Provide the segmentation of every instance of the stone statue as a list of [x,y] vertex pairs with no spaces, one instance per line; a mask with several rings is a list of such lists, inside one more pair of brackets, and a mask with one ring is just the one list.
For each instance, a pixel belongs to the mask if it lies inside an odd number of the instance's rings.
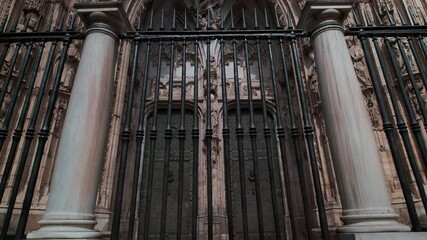
[[362,87],[370,86],[371,85],[371,81],[368,74],[366,72],[367,67],[364,61],[364,53],[361,47],[357,45],[357,43],[351,38],[347,38],[346,40],[350,55],[353,62],[353,65],[355,69],[357,77]]
[[307,74],[308,82],[312,98],[313,109],[314,108],[315,109],[319,106],[321,102],[319,90],[318,83],[317,71],[316,66],[314,54],[312,51],[309,55],[309,58],[311,62],[311,64],[308,70]]

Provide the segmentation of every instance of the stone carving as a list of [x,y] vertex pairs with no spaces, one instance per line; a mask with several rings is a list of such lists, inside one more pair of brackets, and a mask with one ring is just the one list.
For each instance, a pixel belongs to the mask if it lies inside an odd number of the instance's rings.
[[40,12],[41,8],[45,5],[46,0],[25,0],[24,7],[24,11],[35,11]]
[[368,73],[367,72],[367,67],[364,61],[364,54],[362,49],[355,40],[354,38],[347,38],[346,40],[350,55],[353,61],[353,65],[355,69],[358,80],[362,87],[366,87],[371,85],[371,81]]
[[301,10],[302,9],[303,9],[305,5],[306,1],[307,0],[298,0],[298,4]]
[[[412,69],[413,73],[416,69],[416,65],[414,57],[412,52],[410,48],[408,40],[404,39],[405,40],[402,40],[403,49],[406,56],[409,61],[409,67]],[[406,69],[406,66],[405,67]]]
[[71,90],[76,70],[77,70],[78,63],[80,60],[81,55],[82,41],[80,40],[75,40],[70,44],[67,57],[67,61],[64,67],[63,75],[64,75],[61,81],[61,91],[67,92],[67,93],[71,92]]
[[314,111],[317,112],[321,102],[319,89],[318,85],[318,81],[316,65],[314,55],[315,54],[311,51],[309,54],[309,59],[311,62],[311,64],[307,72],[308,83],[311,94],[311,100],[313,108]]
[[[404,81],[405,87],[407,91],[409,94],[410,100],[412,104],[414,107],[415,111],[418,116],[418,117],[422,116],[420,105],[416,96],[414,87],[409,79],[410,78],[405,78]],[[418,89],[421,95],[422,101],[421,105],[422,104],[426,105],[427,103],[427,95],[425,90],[424,89],[424,85],[421,78],[418,75],[416,78],[416,86]]]
[[[400,71],[403,74],[407,74],[408,70],[406,66],[404,61],[404,57],[401,53],[398,42],[398,39],[394,38],[389,38],[390,41],[392,45],[393,49],[395,53],[395,58],[396,56],[399,65]],[[409,42],[406,40],[401,39],[401,42],[403,47],[403,51],[405,55],[409,61],[409,65],[410,69],[414,72],[416,70],[416,66],[415,62],[414,57],[410,49]]]
[[368,87],[363,90],[363,95],[365,99],[368,110],[369,116],[371,120],[372,125],[375,130],[382,130],[382,122],[380,113],[379,109],[374,91],[372,87]]

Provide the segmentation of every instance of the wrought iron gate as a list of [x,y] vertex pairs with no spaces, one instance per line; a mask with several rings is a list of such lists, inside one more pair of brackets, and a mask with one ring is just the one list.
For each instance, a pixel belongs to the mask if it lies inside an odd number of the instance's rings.
[[[153,11],[140,21],[137,31],[124,34],[123,38],[133,40],[133,46],[126,113],[124,114],[120,162],[112,230],[112,239],[119,239],[119,234],[127,163],[134,158],[134,170],[127,238],[132,240],[136,231],[138,239],[216,239],[221,236],[226,236],[230,239],[284,239],[296,234],[296,228],[293,202],[288,200],[291,196],[289,158],[294,152],[298,168],[305,214],[310,215],[309,193],[306,189],[307,179],[301,144],[307,149],[316,196],[323,238],[328,239],[327,222],[313,140],[313,128],[310,121],[298,54],[298,39],[307,36],[305,32],[293,29],[292,23],[285,28],[280,21],[276,12],[240,9],[231,10],[230,19],[212,23],[208,10],[205,25],[201,26],[198,11],[194,15],[183,10],[178,17],[176,10],[171,10],[157,14]],[[293,144],[285,144],[285,134],[293,138]],[[142,182],[138,184],[141,163],[142,167]],[[306,140],[305,144],[300,140],[302,132]],[[302,123],[298,122],[297,115],[302,117]],[[136,143],[131,141],[134,131]],[[311,225],[307,220],[306,227],[311,229]],[[285,218],[291,223],[285,225]],[[242,19],[236,21],[236,15]]]
[[[308,34],[292,27],[292,20],[279,19],[276,12],[242,9],[234,9],[230,17],[214,23],[209,11],[203,22],[198,13],[172,10],[144,15],[136,31],[120,35],[122,41],[130,41],[133,45],[120,151],[117,184],[112,221],[112,239],[176,239],[212,239],[226,236],[230,239],[296,239],[301,227],[309,240],[319,238],[313,228],[320,227],[322,239],[329,239],[328,225],[316,150],[310,113],[312,106],[307,96],[307,86],[302,75],[301,44]],[[0,239],[6,239],[15,209],[21,208],[16,232],[15,239],[25,239],[25,230],[46,146],[58,128],[53,123],[63,102],[57,100],[70,93],[61,89],[61,82],[66,78],[67,54],[72,43],[84,38],[81,33],[73,30],[75,17],[65,18],[65,14],[54,24],[51,17],[35,21],[36,25],[29,27],[35,16],[22,19],[23,25],[18,33],[18,23],[2,21],[0,35],[1,103],[0,153],[3,170],[0,185],[0,197],[7,208],[1,231]],[[372,82],[371,89],[380,110],[383,126],[403,192],[413,230],[422,231],[416,206],[427,207],[423,178],[427,159],[425,139],[426,120],[427,54],[427,17],[418,18],[412,9],[408,9],[408,17],[386,11],[387,23],[383,21],[377,11],[353,13],[356,25],[346,30],[346,35],[358,37]],[[296,204],[291,198],[300,193],[305,220],[304,224],[298,223],[295,216]],[[133,160],[133,172],[131,184],[125,184],[127,164]],[[125,195],[130,197],[130,216],[125,216],[122,206]],[[292,176],[298,175],[299,187],[292,186]],[[314,195],[317,211],[313,215],[311,199]],[[16,203],[20,193],[23,197],[22,206]],[[297,166],[295,174],[289,165],[294,162]]]
[[[48,9],[52,11],[44,19],[36,14],[29,12],[21,15],[12,22],[7,15],[1,22],[0,29],[0,42],[2,43],[0,57],[0,104],[1,108],[0,125],[0,157],[3,169],[0,184],[0,200],[5,203],[7,209],[3,219],[0,239],[5,239],[9,236],[13,236],[17,239],[24,239],[30,211],[38,182],[40,183],[39,172],[42,164],[46,164],[46,158],[56,150],[51,134],[59,134],[61,127],[59,123],[65,112],[71,85],[65,84],[67,71],[71,69],[69,59],[70,54],[69,50],[76,47],[74,43],[78,39],[83,39],[83,34],[74,30],[77,14],[68,15],[64,9],[59,9]],[[14,212],[18,205],[21,210],[17,218]],[[14,227],[10,228],[13,221],[17,222]]]

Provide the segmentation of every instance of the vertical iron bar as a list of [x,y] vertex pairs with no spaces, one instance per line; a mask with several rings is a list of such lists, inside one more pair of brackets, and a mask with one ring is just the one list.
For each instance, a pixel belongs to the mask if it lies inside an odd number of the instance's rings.
[[[27,67],[32,53],[32,49],[35,41],[30,41],[26,46],[25,51],[25,55],[22,64],[20,68],[18,77],[16,81],[17,82],[12,91],[10,98],[10,102],[8,103],[7,110],[6,114],[3,120],[3,124],[0,130],[0,152],[6,139],[8,135],[10,123],[12,119],[15,110],[15,106],[17,103],[19,95],[18,95],[21,89],[21,87],[24,81],[24,77],[27,71]],[[40,22],[40,18],[34,31],[37,33]]]
[[[243,147],[243,142],[244,132],[242,124],[241,114],[240,91],[239,87],[240,87],[238,72],[237,57],[237,45],[236,38],[233,38],[232,42],[233,50],[233,59],[235,92],[236,110],[236,133],[238,148],[238,154],[239,170],[241,194],[242,212],[243,234],[243,239],[248,240],[249,236],[247,212],[246,185],[245,163]],[[233,12],[231,8],[231,19],[232,29],[234,29],[234,25]]]
[[[37,181],[39,171],[46,143],[48,139],[57,99],[62,76],[67,57],[68,49],[72,41],[72,37],[68,36],[64,39],[63,48],[61,52],[59,64],[58,64],[54,81],[45,116],[39,134],[39,139],[36,150],[36,155],[35,155],[25,196],[18,225],[17,232],[15,238],[18,239],[23,239],[26,225]],[[24,147],[24,151],[22,157],[26,159],[28,154],[29,148],[34,135],[35,129],[30,127],[27,132],[29,140],[28,145]],[[71,23],[68,28],[68,30],[72,30],[76,19],[76,15],[74,15]],[[38,113],[40,105],[35,109],[34,113]],[[62,28],[63,19],[62,17],[59,29]],[[34,121],[37,117],[33,115],[33,119]],[[29,125],[35,128],[36,120],[33,126]],[[54,43],[54,48],[56,48],[56,44]]]
[[319,213],[319,219],[322,235],[322,240],[328,240],[330,239],[326,214],[322,189],[320,179],[319,171],[317,167],[317,163],[315,154],[313,138],[313,128],[309,118],[307,105],[304,90],[301,71],[300,70],[300,66],[298,53],[296,45],[296,40],[294,36],[291,40],[291,47],[294,67],[300,100],[300,104],[302,112],[303,118],[304,129],[304,133],[306,140],[313,178],[313,180],[316,196],[316,201]]
[[[422,35],[418,35],[416,38],[424,55],[425,58],[427,58],[427,46],[426,46]],[[420,26],[420,22],[418,21],[412,8],[413,7],[409,7],[409,11],[412,22],[412,25],[419,26]],[[427,84],[424,82],[425,87],[427,88]],[[413,50],[414,54],[416,53]]]
[[[186,134],[185,125],[185,114],[186,108],[185,104],[186,98],[186,59],[187,43],[185,37],[183,38],[182,53],[182,69],[181,100],[180,125],[178,130],[179,148],[179,159],[178,194],[177,226],[177,240],[181,240],[182,228],[183,203],[184,183],[184,151]],[[184,14],[184,30],[187,30],[187,13],[185,9]]]
[[[26,71],[27,66],[31,55],[34,42],[30,41],[26,48],[26,52],[23,63],[21,67],[17,82],[12,94],[10,104],[2,127],[0,130],[2,134],[0,136],[0,151],[3,144],[8,133],[10,121],[11,121],[14,112],[14,108],[18,100],[18,95],[22,85]],[[8,204],[7,212],[5,216],[3,222],[3,226],[0,235],[0,239],[6,239],[8,230],[17,196],[19,192],[19,187],[22,179],[22,175],[25,168],[25,161],[20,161],[17,168],[13,185],[11,193],[9,197]],[[17,134],[18,135],[14,134],[12,143],[7,161],[8,163],[13,165],[14,158],[20,137],[22,134],[22,130],[19,132],[19,128]],[[22,112],[19,118],[19,122],[22,123],[21,128],[22,129],[25,117]],[[39,18],[35,32],[39,28],[40,19]],[[7,181],[7,175],[3,180]],[[28,100],[31,96],[26,96]],[[36,74],[33,73],[34,79]],[[37,69],[33,69],[33,71],[37,71]],[[24,107],[22,110],[26,110]]]
[[[149,163],[148,170],[147,192],[146,199],[145,208],[144,225],[143,240],[148,240],[149,236],[149,227],[151,211],[152,196],[152,192],[154,172],[154,163],[156,144],[158,132],[157,134],[157,130],[158,109],[159,101],[159,94],[161,71],[162,60],[163,40],[160,38],[158,54],[157,71],[155,89],[154,94],[155,94],[154,98],[153,119],[153,125],[150,131]],[[160,30],[163,31],[164,29],[164,11],[162,8],[161,13],[161,25]]]
[[[47,83],[54,59],[56,48],[56,42],[53,42],[50,48],[48,58],[43,75],[40,86],[40,90],[34,105],[34,108],[32,112],[31,117],[30,123],[25,134],[25,141],[19,162],[26,162],[31,145],[31,143],[35,135],[35,130],[37,122],[38,117],[46,88]],[[4,174],[0,183],[0,199],[2,199],[4,192],[6,188],[7,178]],[[13,161],[9,161],[11,164],[6,165],[4,171],[11,171]],[[36,67],[34,71],[38,71]],[[17,175],[16,173],[16,177],[20,177]],[[20,123],[21,125],[24,123]],[[8,170],[5,169],[8,168]]]
[[422,157],[425,164],[427,160],[427,148],[423,137],[421,131],[421,127],[416,118],[415,113],[409,98],[408,93],[405,87],[404,83],[397,59],[396,54],[393,49],[391,45],[390,40],[386,37],[384,37],[384,41],[386,45],[387,51],[391,61],[392,65],[403,100],[409,120],[409,124],[412,131],[414,135]]
[[[425,88],[427,88],[427,78],[422,64],[421,60],[418,55],[418,51],[416,49],[414,44],[413,37],[407,37],[408,44],[410,48],[413,55],[415,61],[418,67],[419,72]],[[400,19],[401,19],[402,26],[407,26],[407,24],[400,12],[401,11],[398,11]],[[421,102],[424,103],[424,101]]]
[[[248,40],[246,36],[244,39],[244,53],[245,61],[247,86],[249,106],[249,119],[250,121],[249,134],[251,141],[251,149],[255,180],[255,193],[257,212],[258,226],[259,234],[259,238],[262,240],[264,239],[264,226],[261,193],[260,178],[259,169],[257,149],[257,130],[255,126],[254,119],[254,112],[252,91],[252,87],[249,57]],[[243,8],[242,10],[243,30],[247,30],[245,14],[245,10]],[[259,41],[257,44],[259,45]]]
[[[375,64],[372,56],[372,52],[368,41],[365,37],[361,37],[361,42],[365,57],[372,80],[372,83],[377,100],[379,108],[383,121],[383,125],[384,131],[389,142],[391,151],[404,196],[411,219],[416,217],[416,211],[409,186],[408,177],[403,164],[403,157],[398,143],[393,131],[393,124],[387,104],[385,100],[383,90],[381,86],[378,72],[375,69]],[[421,176],[418,171],[412,150],[411,148],[407,149],[408,158],[414,173],[415,178],[418,184]],[[424,188],[420,189],[420,194],[424,204],[425,196]],[[397,117],[401,119],[400,112],[395,114],[400,116]],[[407,135],[407,129],[406,131],[406,137]],[[421,186],[423,188],[422,183]]]
[[[389,57],[390,57],[393,70],[396,76],[397,82],[400,89],[403,100],[409,120],[410,129],[414,135],[419,149],[424,162],[425,166],[427,166],[427,150],[425,142],[422,136],[421,129],[419,124],[416,119],[414,109],[412,108],[408,94],[405,88],[397,59],[396,53],[394,52],[389,39],[386,37],[384,37],[384,41]],[[391,95],[391,100],[396,99],[393,104],[396,112],[396,109],[398,109],[397,99],[397,94],[395,94],[395,90],[393,82],[395,80],[388,79],[386,76],[385,78],[388,88]],[[377,10],[375,8],[375,16],[380,26],[384,25],[381,19]],[[378,46],[375,48],[380,60],[383,57],[382,52]],[[368,26],[372,26],[370,19],[365,11],[365,17],[367,21]],[[400,126],[400,132],[405,133],[406,126],[402,123]],[[378,45],[378,41],[374,37],[374,42]],[[384,58],[384,65],[383,70],[385,66],[386,67]],[[418,224],[419,229],[421,229],[420,225]],[[402,139],[405,141],[410,141],[409,140]],[[393,94],[395,97],[393,98]]]
[[[212,139],[213,133],[211,119],[211,75],[210,62],[211,54],[210,50],[211,44],[210,38],[208,38],[206,42],[206,68],[207,72],[206,77],[207,88],[206,95],[206,120],[207,118],[206,124],[205,137],[207,153],[206,163],[207,175],[207,196],[208,228],[208,240],[213,240],[213,207],[212,184]],[[207,9],[207,29],[209,30],[211,29],[210,22],[211,15],[210,14],[211,9]]]
[[[199,41],[197,38],[194,43],[194,90],[193,111],[193,127],[192,131],[193,155],[192,186],[192,240],[197,240],[197,236],[198,230],[197,226],[198,212],[198,192],[199,188],[198,184],[199,168],[199,127],[198,104],[199,70]],[[199,25],[199,10],[197,7],[196,14],[196,30],[200,30]]]
[[[227,81],[225,67],[225,42],[223,37],[220,41],[221,51],[221,71],[222,93],[222,97],[223,105],[222,103],[223,113],[223,129],[222,136],[223,134],[224,161],[224,172],[226,195],[226,204],[228,231],[228,240],[234,240],[233,214],[232,197],[232,187],[231,182],[232,168],[232,164],[230,156],[230,131],[228,119],[229,114],[228,110],[227,89]],[[225,13],[221,12],[221,30],[224,30],[224,14]]]
[[[136,150],[135,154],[134,167],[131,198],[130,213],[129,223],[128,238],[126,239],[132,240],[134,235],[134,226],[137,200],[139,175],[141,163],[142,146],[144,139],[144,134],[146,110],[146,102],[147,92],[149,77],[149,66],[151,50],[151,41],[148,41],[146,50],[145,55],[144,72],[142,92],[140,102],[140,107],[138,123],[138,127],[136,133]],[[150,20],[149,30],[152,30],[153,16],[153,11],[151,11]],[[141,29],[137,29],[138,32]],[[142,21],[142,19],[139,20]]]
[[4,68],[3,67],[3,64],[11,44],[10,42],[6,42],[3,47],[2,52],[0,56],[0,69]]
[[[273,213],[273,217],[275,233],[277,240],[281,240],[279,209],[277,198],[276,183],[274,169],[272,148],[271,145],[271,130],[268,124],[268,116],[265,92],[265,87],[263,71],[262,67],[261,50],[260,42],[259,38],[256,38],[256,44],[257,60],[258,70],[260,81],[261,102],[262,106],[263,124],[263,131],[264,139],[266,144],[267,154],[268,175],[270,186],[270,194],[272,203]],[[254,8],[255,22],[255,29],[259,29],[258,24],[257,14],[257,10]],[[268,18],[265,14],[266,24],[266,28],[269,28]],[[273,73],[272,76],[273,78],[275,73]],[[286,234],[284,238],[286,239]]]
[[423,117],[424,127],[427,128],[427,112],[425,104],[420,92],[419,88],[418,88],[416,80],[414,75],[413,70],[409,61],[409,59],[404,49],[404,47],[400,37],[396,37],[399,50],[401,54],[403,61],[408,73],[410,82],[411,82],[413,89],[414,92],[420,108],[421,113]]
[[[12,169],[14,157],[9,156],[7,160],[5,165],[0,183],[0,202],[3,197],[3,195],[5,191],[6,185],[10,175]],[[13,151],[14,148],[17,148],[18,144],[16,142],[16,147],[14,147],[14,144],[12,144],[11,149],[9,152],[9,155],[14,152],[16,151]],[[37,71],[37,69],[33,70],[36,71]],[[7,134],[7,130],[6,133],[4,134]],[[0,149],[1,151],[1,147]]]
[[4,100],[7,94],[7,90],[9,87],[10,79],[11,81],[12,77],[13,70],[15,67],[16,63],[18,60],[19,50],[20,52],[22,44],[21,42],[17,42],[15,46],[15,50],[12,57],[5,79],[3,83],[3,89],[1,90],[0,97],[0,107],[3,106]]
[[[3,65],[11,43],[10,42],[6,42],[4,45],[2,52],[0,56],[0,69],[4,68],[3,67]],[[3,23],[1,32],[3,32],[6,25],[7,17],[6,15],[5,18],[3,21]],[[17,23],[15,23],[10,31],[11,32],[15,32],[16,30]],[[18,21],[19,19],[15,20]]]
[[[16,155],[19,144],[21,140],[24,126],[28,111],[30,106],[30,102],[32,95],[35,82],[43,54],[46,42],[43,41],[38,44],[38,48],[36,60],[31,72],[31,75],[29,79],[29,83],[28,87],[19,119],[13,134],[13,138],[11,146],[9,150],[8,157],[6,161],[6,165],[11,166]],[[7,176],[3,176],[2,181],[0,185],[2,190],[0,192],[0,200],[2,199],[7,181]],[[22,176],[15,174],[16,177],[20,178]]]
[[421,76],[421,78],[424,84],[424,88],[426,88],[427,90],[427,76],[425,71],[425,67],[424,67],[421,59],[416,48],[415,49],[415,44],[412,37],[408,37],[407,39],[416,63],[418,67],[419,72]]
[[[167,121],[165,133],[164,132],[165,138],[165,155],[164,159],[163,180],[162,198],[161,211],[160,236],[160,240],[166,239],[166,223],[167,209],[168,187],[168,182],[170,159],[170,155],[172,136],[173,138],[172,131],[171,121],[172,115],[172,109],[173,87],[173,76],[174,70],[175,50],[176,44],[175,40],[171,40],[170,61],[169,82],[168,91]],[[173,13],[173,22],[172,31],[176,30],[176,11],[174,8]]]
[[138,68],[138,63],[139,53],[141,42],[137,33],[134,39],[133,55],[132,60],[130,81],[128,87],[129,95],[128,99],[126,112],[124,120],[124,126],[122,132],[121,138],[122,142],[122,146],[121,155],[118,162],[118,177],[116,191],[116,197],[114,205],[111,239],[114,240],[118,240],[120,232],[120,222],[121,218],[123,197],[125,180],[126,172],[126,166],[128,161],[128,157],[129,145],[131,137],[131,122],[133,106],[135,91],[135,85],[137,76]]
[[[7,91],[9,86],[10,80],[11,80],[13,71],[17,62],[19,53],[22,46],[22,44],[21,42],[17,42],[15,47],[15,51],[14,52],[9,66],[8,71],[3,84],[3,88],[0,94],[0,107],[2,106],[6,95],[7,95]],[[28,16],[27,16],[25,20],[25,23],[23,29],[20,31],[25,33],[28,27],[29,21],[30,20]],[[0,136],[4,134],[0,132]]]
[[[310,217],[308,208],[309,204],[309,200],[306,185],[304,160],[302,159],[300,147],[299,132],[296,121],[290,85],[289,76],[287,69],[287,63],[285,55],[283,39],[281,37],[278,44],[280,49],[280,54],[286,94],[288,105],[290,121],[290,131],[293,142],[295,156],[295,160],[297,164],[298,174],[303,205],[307,235],[308,240],[312,239],[311,238]],[[276,101],[276,118],[278,122],[277,131],[281,151],[284,158],[286,153],[285,142],[285,131],[282,122],[282,116],[280,115],[281,109],[278,94],[277,80],[273,77],[273,89]],[[283,167],[288,169],[288,170],[284,169],[284,173],[289,172],[289,167],[285,159],[282,159]],[[281,29],[276,10],[276,16],[277,28]],[[288,21],[288,27],[292,29],[292,23],[290,19]],[[291,230],[294,231],[293,237],[295,238],[296,231],[295,227]],[[289,198],[291,197],[290,188],[287,192]],[[271,61],[271,66],[275,66]],[[292,202],[292,199],[287,200]]]

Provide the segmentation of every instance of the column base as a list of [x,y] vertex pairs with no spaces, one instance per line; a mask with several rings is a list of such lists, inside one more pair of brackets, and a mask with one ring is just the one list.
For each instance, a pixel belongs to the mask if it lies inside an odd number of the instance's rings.
[[96,221],[90,220],[42,220],[39,222],[42,226],[39,230],[32,232],[27,235],[27,239],[83,239],[98,240],[102,238],[102,233],[93,230],[93,227],[96,223]]
[[338,228],[338,232],[343,233],[358,233],[393,232],[410,232],[411,228],[408,226],[400,223],[396,221],[398,219],[398,215],[394,213],[388,212],[390,213],[378,213],[350,215],[343,213],[342,219],[344,223],[344,226]]
[[427,239],[427,232],[417,232],[401,233],[397,233],[393,232],[395,233],[342,233],[338,235],[338,240],[403,240],[401,239],[410,240],[423,240]]

